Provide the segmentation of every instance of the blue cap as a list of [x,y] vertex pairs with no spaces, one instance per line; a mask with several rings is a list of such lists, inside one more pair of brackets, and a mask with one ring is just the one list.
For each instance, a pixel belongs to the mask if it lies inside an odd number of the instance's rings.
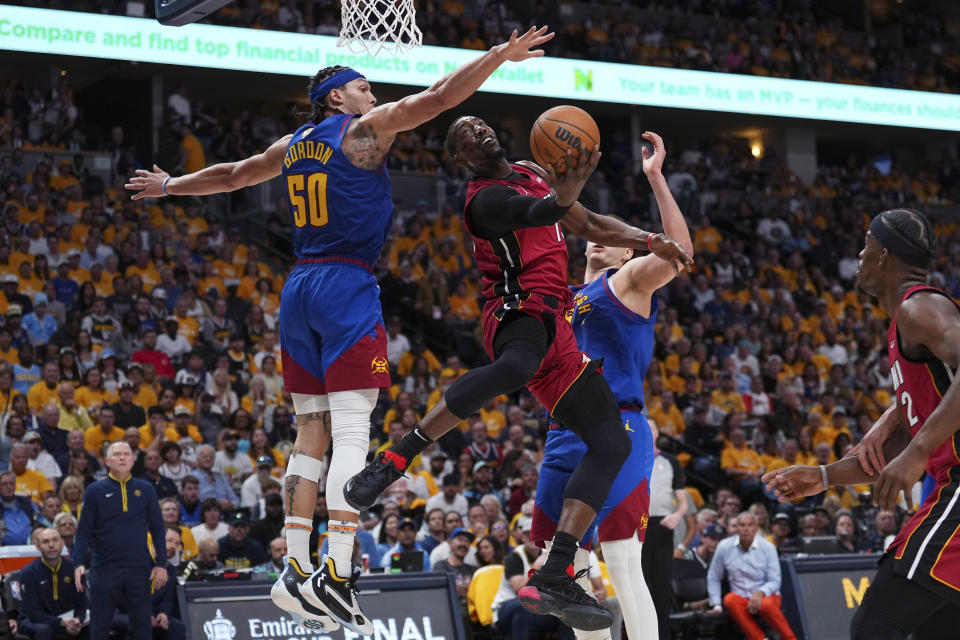
[[107,358],[116,358],[115,351],[110,348],[107,348],[102,351],[100,355],[100,359],[103,360]]
[[715,523],[709,525],[702,530],[701,537],[708,537],[716,539],[723,539],[727,534],[723,526]]
[[451,540],[457,536],[462,535],[468,537],[471,543],[475,540],[475,536],[472,532],[467,529],[459,527],[451,531],[450,536],[449,536]]

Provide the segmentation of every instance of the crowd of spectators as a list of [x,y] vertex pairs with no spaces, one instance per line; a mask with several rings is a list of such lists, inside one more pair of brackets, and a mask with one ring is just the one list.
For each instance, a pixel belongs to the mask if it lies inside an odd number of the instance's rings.
[[[164,500],[164,520],[179,531],[186,575],[227,566],[275,570],[282,555],[280,477],[295,434],[289,399],[283,392],[275,323],[286,264],[265,264],[255,246],[208,216],[196,200],[133,201],[117,186],[97,191],[68,160],[55,168],[44,158],[28,166],[21,148],[1,153],[0,300],[0,420],[3,426],[0,464],[12,470],[12,492],[0,477],[5,544],[24,544],[40,526],[55,527],[69,550],[85,485],[103,474],[103,445],[123,437],[138,451],[136,473],[151,480]],[[798,551],[798,535],[833,535],[847,551],[880,551],[897,528],[899,515],[878,514],[869,506],[869,487],[848,487],[780,511],[757,481],[761,472],[796,462],[825,462],[841,457],[889,403],[890,380],[884,342],[886,322],[872,302],[856,295],[853,280],[862,230],[876,200],[929,204],[953,201],[958,186],[951,165],[909,179],[897,170],[854,161],[821,170],[813,184],[805,185],[772,155],[757,160],[743,148],[719,141],[683,148],[669,158],[668,179],[690,220],[700,270],[662,290],[656,345],[645,394],[648,414],[661,430],[660,448],[677,455],[686,470],[690,510],[676,531],[677,556],[708,556],[711,535],[736,533],[737,513],[749,506],[763,535],[783,551]],[[496,398],[426,452],[412,474],[392,486],[366,520],[359,540],[371,567],[391,567],[396,553],[420,550],[424,567],[456,572],[465,600],[472,583],[465,575],[523,548],[547,420],[537,400],[523,390],[517,396]],[[398,440],[436,403],[451,382],[484,359],[476,340],[480,283],[453,199],[438,213],[423,204],[399,220],[377,267],[388,332],[388,359],[395,384],[382,395],[372,424],[371,454]],[[625,177],[617,184],[598,173],[585,194],[603,210],[619,209],[626,219],[649,226],[651,198],[629,172],[634,158],[613,139],[607,172]],[[960,239],[956,224],[940,223],[941,257],[932,279],[956,297],[960,292],[960,252],[950,250]],[[581,279],[584,266],[581,241],[570,238],[570,282]],[[321,496],[316,513],[318,549],[324,544],[325,500]],[[452,171],[447,178],[453,198],[463,190],[462,176]],[[167,104],[171,121],[176,111],[179,90]]]
[[[563,0],[463,2],[459,0],[428,0],[418,3],[416,19],[425,44],[482,50],[499,42],[514,29],[523,30],[531,24],[550,24],[561,35],[548,49],[553,56],[746,74],[946,92],[956,83],[960,69],[960,51],[955,46],[960,29],[960,19],[949,2],[931,3],[919,10],[908,4],[874,0],[853,8],[822,1],[794,2],[787,0],[686,0],[668,3],[651,1],[624,3],[620,0],[569,1]],[[331,0],[236,0],[204,20],[216,24],[337,36],[340,31],[339,5]],[[20,0],[15,4],[122,14],[129,10],[126,0]],[[147,2],[141,15],[152,16],[152,3]]]
[[[1,544],[27,544],[45,528],[54,528],[70,550],[85,486],[104,475],[104,445],[124,438],[138,454],[134,473],[154,482],[169,531],[168,549],[183,578],[224,567],[276,572],[285,552],[279,479],[297,432],[291,404],[283,389],[275,323],[287,264],[265,261],[255,244],[208,215],[198,200],[133,201],[119,186],[136,165],[119,126],[102,137],[112,141],[114,180],[106,186],[90,179],[81,154],[61,163],[25,161],[24,150],[84,149],[48,144],[76,137],[68,82],[48,91],[11,83],[3,89],[0,130],[0,429],[0,496]],[[907,173],[853,156],[843,164],[822,167],[811,184],[805,184],[771,153],[756,159],[745,146],[719,140],[672,147],[665,173],[692,229],[699,270],[662,290],[655,349],[645,388],[646,412],[660,430],[659,448],[676,455],[685,470],[689,510],[675,530],[676,557],[709,562],[719,541],[739,534],[739,513],[750,510],[760,535],[784,553],[802,550],[801,536],[833,536],[840,551],[880,552],[898,530],[903,514],[879,513],[869,505],[869,486],[846,487],[796,505],[778,506],[758,483],[762,472],[795,463],[825,463],[843,456],[892,400],[885,321],[874,302],[856,294],[854,276],[865,224],[884,202],[924,206],[954,203],[960,187],[955,163]],[[485,568],[508,564],[510,589],[537,558],[526,537],[546,431],[546,413],[533,396],[523,390],[493,400],[429,449],[364,518],[358,541],[371,567],[390,569],[399,553],[420,551],[423,569],[454,572],[468,616],[522,634],[524,619],[504,593],[488,615],[473,606]],[[428,127],[400,138],[388,161],[393,169],[443,173],[449,199],[439,212],[422,203],[398,220],[377,268],[388,333],[388,359],[394,384],[382,394],[371,425],[371,455],[401,438],[436,404],[450,383],[485,359],[477,339],[480,279],[457,211],[465,181],[443,155],[440,130]],[[241,114],[226,127],[180,88],[168,98],[166,124],[184,135],[180,171],[243,156],[292,128],[263,109],[259,117]],[[585,190],[590,203],[648,228],[655,217],[626,137],[613,135],[605,145],[605,164]],[[930,280],[960,298],[960,226],[947,220],[936,223],[941,252]],[[569,280],[578,283],[585,267],[582,243],[570,238]],[[327,511],[323,494],[316,504],[314,549],[323,552]],[[41,106],[23,111],[21,98],[36,95]],[[287,225],[285,207],[276,224]]]

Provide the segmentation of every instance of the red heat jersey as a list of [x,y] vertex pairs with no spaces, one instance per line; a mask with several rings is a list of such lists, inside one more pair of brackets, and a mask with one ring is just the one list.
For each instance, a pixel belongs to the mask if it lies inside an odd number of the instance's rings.
[[[955,433],[928,457],[926,471],[936,480],[936,486],[927,499],[902,528],[887,550],[895,554],[896,572],[956,602],[960,599],[960,537],[956,536],[960,527],[960,433]],[[915,436],[938,405],[952,382],[953,373],[945,363],[937,359],[922,361],[912,360],[901,354],[896,316],[887,331],[892,383],[902,423],[908,426],[911,436]],[[927,291],[947,295],[938,289],[927,286],[913,286],[906,292],[901,303],[918,292]]]
[[561,309],[567,306],[572,296],[566,281],[568,254],[565,240],[558,222],[550,226],[522,228],[492,241],[477,237],[470,228],[466,213],[474,196],[483,188],[494,185],[504,185],[516,190],[519,194],[542,198],[550,196],[550,188],[546,181],[534,171],[518,164],[510,164],[515,174],[503,179],[472,179],[468,184],[464,217],[466,228],[473,238],[476,262],[483,276],[482,293],[488,302],[499,299],[503,310],[520,309],[525,299],[549,296],[555,297]]
[[[900,351],[896,316],[888,329],[888,349],[894,393],[901,415],[902,423],[908,426],[911,436],[915,436],[932,412],[936,409],[951,383],[954,373],[940,360],[917,361],[906,358]],[[960,438],[956,433],[954,438],[943,443],[928,458],[926,471],[939,483],[946,480],[949,469],[960,463],[957,453],[960,449]],[[923,291],[929,291],[946,296],[940,289],[927,286],[914,286],[907,291],[901,303],[914,294]]]

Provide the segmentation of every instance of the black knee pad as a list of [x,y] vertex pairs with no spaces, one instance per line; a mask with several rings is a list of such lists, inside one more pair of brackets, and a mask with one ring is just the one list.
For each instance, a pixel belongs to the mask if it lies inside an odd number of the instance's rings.
[[592,362],[589,367],[571,387],[558,404],[554,411],[554,416],[561,425],[574,431],[587,445],[588,450],[570,478],[565,491],[565,497],[581,500],[599,512],[617,475],[631,453],[632,443],[624,428],[619,409],[610,387],[598,372],[599,364]]

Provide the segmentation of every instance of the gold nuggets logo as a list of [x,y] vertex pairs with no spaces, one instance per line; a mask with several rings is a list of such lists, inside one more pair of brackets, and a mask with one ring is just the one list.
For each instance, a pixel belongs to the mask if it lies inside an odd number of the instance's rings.
[[140,490],[138,489],[137,488],[134,492],[134,494],[136,497],[140,497],[142,494]]
[[581,292],[576,294],[573,300],[573,305],[575,308],[577,313],[584,315],[590,312],[592,307],[588,300],[589,300],[588,296]]
[[371,370],[373,374],[381,374],[388,373],[388,362],[386,358],[382,356],[378,356],[373,358],[371,365]]
[[644,531],[647,529],[648,525],[648,516],[647,514],[643,514],[641,518],[640,527],[640,531]]

